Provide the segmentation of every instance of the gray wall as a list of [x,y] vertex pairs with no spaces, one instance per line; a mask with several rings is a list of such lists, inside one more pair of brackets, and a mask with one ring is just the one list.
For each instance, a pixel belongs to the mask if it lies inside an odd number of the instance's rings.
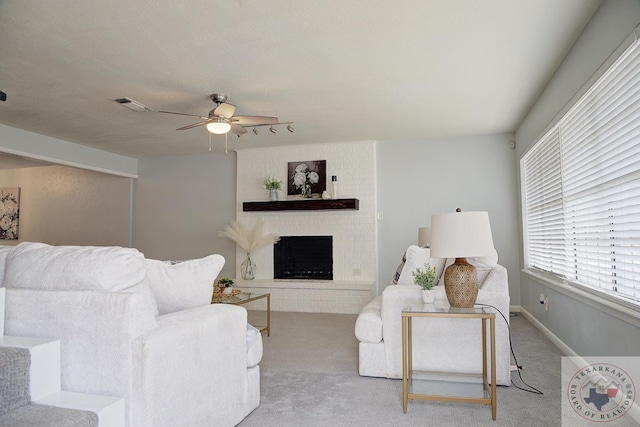
[[[543,327],[578,354],[585,356],[640,356],[640,325],[637,314],[620,312],[610,308],[607,304],[566,291],[542,280],[534,280],[526,274],[521,274],[521,304],[524,310],[532,315]],[[516,133],[518,173],[519,178],[519,160],[536,139],[573,98],[583,93],[583,85],[601,75],[601,65],[612,62],[610,56],[640,22],[640,2],[636,0],[612,0],[603,2]],[[545,311],[539,303],[540,293],[548,294],[550,302],[550,311]]]
[[220,277],[235,277],[235,243],[226,238],[218,237],[219,232],[231,221],[235,219],[236,207],[236,152],[227,154],[217,153],[206,153],[199,155],[139,160],[138,168],[140,176],[136,183],[134,210],[134,245],[149,258],[164,259],[184,259],[197,258],[216,253],[222,254],[226,261]]
[[499,135],[442,138],[414,141],[382,141],[377,143],[378,197],[378,210],[382,217],[378,222],[378,248],[379,268],[378,287],[380,292],[389,284],[406,248],[412,244],[417,244],[418,227],[430,226],[431,215],[453,211],[458,207],[465,211],[483,210],[489,212],[494,243],[499,256],[499,263],[508,268],[511,305],[518,305],[520,301],[517,210],[517,191],[515,177],[515,150],[508,146],[514,135],[503,134]]
[[15,169],[0,170],[0,187],[21,187],[19,230],[19,241],[2,241],[0,244],[12,245],[24,241],[36,241],[56,245],[79,245],[130,246],[131,230],[131,179],[90,171],[61,166],[43,166]]

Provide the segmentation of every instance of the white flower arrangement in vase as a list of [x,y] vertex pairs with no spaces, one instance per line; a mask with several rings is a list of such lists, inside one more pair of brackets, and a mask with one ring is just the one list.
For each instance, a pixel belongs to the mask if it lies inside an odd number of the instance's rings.
[[270,196],[269,201],[278,201],[278,192],[282,187],[283,181],[278,178],[279,177],[274,176],[270,176],[264,180],[263,184],[263,188],[270,190]]
[[319,175],[316,171],[309,168],[305,163],[300,163],[295,169],[295,171],[292,177],[292,181],[294,185],[297,189],[301,189],[303,197],[308,198],[312,198],[311,187],[312,184],[318,183],[319,179]]
[[220,232],[220,237],[226,237],[232,240],[246,252],[247,256],[241,265],[241,277],[246,280],[251,280],[255,278],[255,264],[251,259],[251,253],[257,249],[266,245],[276,243],[280,238],[276,233],[263,234],[263,222],[259,221],[254,225],[253,229],[249,230],[245,228],[238,222],[234,220]]

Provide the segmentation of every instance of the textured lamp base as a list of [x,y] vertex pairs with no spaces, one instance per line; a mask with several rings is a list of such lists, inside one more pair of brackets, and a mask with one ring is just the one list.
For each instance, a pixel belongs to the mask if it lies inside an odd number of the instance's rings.
[[451,265],[446,269],[444,277],[445,283],[445,292],[450,305],[459,308],[469,308],[474,306],[478,293],[478,281],[475,267],[467,263],[466,258],[456,258],[455,263]]

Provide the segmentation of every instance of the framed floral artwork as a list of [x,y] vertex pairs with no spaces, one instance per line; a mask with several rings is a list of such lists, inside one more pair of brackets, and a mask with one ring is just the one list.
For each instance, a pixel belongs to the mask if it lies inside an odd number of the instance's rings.
[[0,188],[0,240],[18,240],[20,194],[20,187],[8,188],[4,188]]
[[301,195],[308,198],[312,197],[312,194],[320,194],[326,190],[326,160],[316,160],[312,161],[288,162],[288,178],[287,195]]

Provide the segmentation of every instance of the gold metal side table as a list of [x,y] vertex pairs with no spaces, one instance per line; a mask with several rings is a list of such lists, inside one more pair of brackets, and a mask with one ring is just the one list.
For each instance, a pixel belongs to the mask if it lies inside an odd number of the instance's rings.
[[[473,403],[491,405],[492,409],[492,419],[496,420],[497,403],[496,398],[496,368],[495,345],[495,313],[488,308],[456,308],[431,304],[416,304],[402,310],[402,376],[403,410],[406,415],[408,399],[421,400]],[[467,374],[424,371],[414,371],[412,365],[412,318],[450,318],[479,319],[481,324],[482,342],[482,361],[483,369],[482,374]],[[487,356],[487,321],[489,324],[491,377],[488,381]]]
[[270,336],[270,293],[264,294],[256,294],[248,292],[242,292],[238,294],[230,296],[213,297],[211,303],[222,303],[238,305],[242,305],[261,299],[266,298],[266,326],[254,326],[261,332],[267,332],[267,336]]

